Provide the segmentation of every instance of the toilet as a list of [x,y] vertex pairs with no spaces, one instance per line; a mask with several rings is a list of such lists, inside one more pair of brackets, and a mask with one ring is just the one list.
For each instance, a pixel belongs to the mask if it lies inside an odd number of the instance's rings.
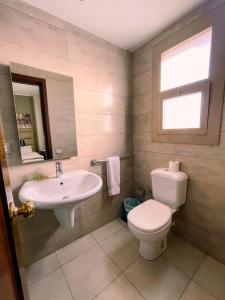
[[159,256],[167,247],[167,235],[170,229],[172,221],[172,215],[185,203],[186,199],[187,183],[188,177],[185,173],[180,171],[174,172],[167,169],[158,168],[151,172],[153,196],[154,199],[148,200],[144,202],[140,205],[132,209],[128,214],[128,227],[135,237],[140,240],[139,251],[142,257],[147,260],[153,260]]

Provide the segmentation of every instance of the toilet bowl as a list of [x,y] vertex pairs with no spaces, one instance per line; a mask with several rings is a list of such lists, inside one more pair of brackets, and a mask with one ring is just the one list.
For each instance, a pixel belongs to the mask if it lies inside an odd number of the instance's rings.
[[172,220],[172,210],[168,206],[157,201],[152,199],[153,200],[148,200],[143,203],[130,211],[128,215],[128,226],[130,230],[136,238],[140,240],[139,251],[142,257],[147,260],[152,260],[158,257],[167,247],[167,235],[170,229]]
[[176,212],[186,201],[187,182],[188,178],[187,174],[181,171],[174,172],[164,168],[159,168],[151,171],[153,197],[154,199],[145,201],[145,202],[131,210],[128,215],[128,226],[130,230],[140,241],[139,252],[146,260],[152,260],[159,256],[167,247],[167,235],[170,229],[172,220],[172,214]]

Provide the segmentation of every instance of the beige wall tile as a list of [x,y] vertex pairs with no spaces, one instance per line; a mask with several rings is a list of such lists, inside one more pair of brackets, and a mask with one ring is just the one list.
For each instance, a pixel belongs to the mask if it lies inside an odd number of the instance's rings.
[[0,21],[0,39],[10,43],[22,46],[28,48],[51,55],[57,56],[66,59],[67,57],[67,49],[66,34],[65,30],[59,28],[23,13],[9,8],[3,5],[0,5],[0,12],[1,16]]
[[76,110],[76,114],[79,115],[80,113],[97,114],[117,115],[117,114],[121,115],[130,114],[131,112],[131,99],[127,97],[106,93],[91,91],[83,89],[75,89],[74,93],[75,93]]
[[225,215],[225,189],[223,188],[219,188],[215,186],[189,180],[187,197],[187,201],[192,204],[198,205],[209,210],[210,211],[219,214]]
[[225,242],[225,215],[218,214],[202,207],[198,205],[195,205],[187,203],[179,212],[178,214],[180,218],[184,219],[186,222],[194,224],[200,228],[201,228],[211,234],[213,234]]
[[91,67],[76,63],[70,62],[71,69],[71,73],[74,78],[74,83],[76,88],[91,90],[105,93],[118,95],[123,96],[129,96],[129,78],[108,71],[104,71],[100,69]]
[[174,159],[174,156],[171,154],[159,153],[149,152],[148,155],[148,162],[150,170],[151,171],[157,168],[164,168],[168,167],[168,165],[169,161]]
[[102,39],[99,37],[74,25],[70,23],[67,23],[66,25],[68,33],[73,35],[73,37],[81,37],[85,40],[95,44],[100,47],[105,48],[108,50],[109,50],[113,51],[117,53],[120,52],[124,52],[124,50],[103,39]]
[[223,160],[199,158],[191,157],[177,156],[176,154],[175,159],[180,161],[181,163],[181,170],[182,170],[187,173],[190,179],[196,181],[203,183],[215,185],[215,186],[223,188],[224,187],[225,167],[225,163]]
[[135,115],[133,117],[133,132],[134,134],[143,133],[150,133],[151,131],[151,115],[146,113],[147,114]]
[[221,160],[225,160],[225,133],[221,132],[219,145],[215,146],[199,145],[186,145],[176,144],[175,147],[175,154],[177,155],[190,156],[204,158]]
[[113,115],[95,114],[91,114],[79,113],[76,118],[77,126],[77,134],[80,135],[85,135],[90,136],[88,135],[103,134],[127,134],[131,133],[132,129],[131,122],[131,118],[125,115]]
[[9,7],[26,14],[33,17],[37,18],[45,22],[60,28],[63,29],[65,29],[65,22],[62,20],[52,15],[33,6],[23,2],[24,1],[12,0],[0,0],[0,3],[4,4],[5,6]]
[[104,156],[108,154],[115,155],[122,155],[131,151],[131,136],[122,134],[117,134],[119,135],[99,135],[89,136],[88,138],[85,136],[78,136],[78,155],[82,157],[88,156],[91,157],[96,155],[102,153]]
[[137,133],[133,135],[133,150],[136,151],[150,151],[151,138],[151,134],[149,133]]
[[180,30],[180,23],[178,22],[174,24],[173,24],[168,28],[162,32],[150,41],[149,42],[151,45],[152,46],[158,45],[157,44],[165,39],[171,35],[175,33],[179,30]]
[[217,237],[213,234],[210,234],[197,226],[193,224],[187,222],[177,217],[175,220],[176,227],[175,228],[177,233],[183,237],[185,239],[206,253],[214,257],[223,263],[225,263],[225,255],[224,251],[220,250],[225,248],[225,242]]
[[89,39],[85,39],[81,36],[73,33],[69,28],[67,33],[68,39],[68,47],[69,59],[74,62],[82,64],[86,66],[95,67],[97,66],[100,69],[111,72],[121,74],[125,76],[128,74],[129,60],[129,54],[124,50],[116,48],[112,50],[112,47],[106,47],[106,45],[100,45],[94,41]]
[[181,28],[192,22],[196,20],[200,17],[202,16],[212,9],[216,8],[215,7],[224,3],[224,0],[210,0],[208,1],[207,1],[197,8],[190,14],[187,15],[183,18],[180,21]]
[[134,187],[136,188],[140,188],[149,189],[151,187],[150,174],[149,169],[146,167],[142,167],[144,168],[135,168],[134,179]]
[[148,93],[150,93],[152,89],[152,72],[149,71],[145,73],[140,75],[133,78],[133,88],[132,86],[133,92],[133,96],[136,96]]
[[38,49],[36,50],[24,47],[18,44],[12,44],[8,42],[2,41],[0,39],[0,60],[1,64],[9,65],[10,62],[14,62],[45,70],[50,71],[57,73],[66,75],[70,75],[69,61],[65,59],[47,54],[43,52],[39,52]]
[[162,145],[162,143],[155,143],[151,142],[150,145],[149,150],[152,152],[159,153],[172,154],[173,156],[174,152],[174,146],[175,145],[166,143]]
[[150,71],[148,70],[151,70],[152,66],[152,49],[148,43],[143,47],[134,52],[133,57],[133,65],[132,72],[133,76],[137,76]]
[[151,113],[152,105],[152,95],[151,93],[147,93],[137,96],[133,97],[133,115],[145,114],[146,113]]
[[5,66],[1,66],[0,69],[0,91],[1,95],[0,102],[1,108],[7,108],[13,110],[14,108],[14,104],[12,100],[13,92],[12,93],[12,88],[10,80],[10,72],[9,67]]
[[7,108],[5,107],[1,109],[1,119],[4,125],[3,124],[3,129],[4,135],[8,138],[13,137],[17,137],[18,134],[16,124],[16,117],[14,109],[12,109],[12,107]]
[[168,166],[168,162],[173,159],[174,156],[170,154],[164,154],[151,152],[141,151],[134,151],[134,168],[135,172],[134,174],[135,186],[144,187],[151,187],[151,177],[150,175],[151,171],[157,168],[164,168]]

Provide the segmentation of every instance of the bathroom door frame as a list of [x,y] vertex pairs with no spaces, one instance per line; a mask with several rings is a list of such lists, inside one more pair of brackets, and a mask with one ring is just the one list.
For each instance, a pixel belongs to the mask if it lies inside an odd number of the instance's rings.
[[8,207],[8,203],[6,191],[6,186],[10,191],[11,187],[9,173],[5,151],[4,144],[4,138],[3,140],[1,121],[0,123],[0,294],[2,299],[7,300],[28,300],[29,298],[26,279],[25,272],[22,259],[20,243],[19,236],[17,228],[17,222],[10,219]]

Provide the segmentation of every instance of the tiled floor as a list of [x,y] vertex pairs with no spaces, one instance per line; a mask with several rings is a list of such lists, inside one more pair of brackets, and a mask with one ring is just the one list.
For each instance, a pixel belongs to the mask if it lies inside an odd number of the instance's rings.
[[27,268],[27,274],[31,300],[86,300],[90,299],[105,300],[141,300],[145,299],[158,300],[211,300],[216,299],[225,300],[225,266],[179,238],[175,236],[171,237],[167,250],[157,259],[153,261],[146,261],[141,258],[138,252],[138,242],[129,231],[125,223],[118,219],[87,235],[33,264]]

